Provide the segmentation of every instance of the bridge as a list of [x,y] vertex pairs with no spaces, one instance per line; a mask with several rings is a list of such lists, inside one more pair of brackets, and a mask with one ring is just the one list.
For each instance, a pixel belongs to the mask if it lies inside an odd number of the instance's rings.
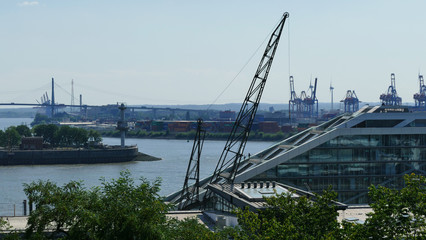
[[[45,108],[46,110],[46,114],[50,117],[54,116],[57,113],[58,109],[68,108],[75,109],[79,109],[78,113],[87,116],[88,109],[117,109],[121,105],[118,103],[114,104],[102,105],[88,105],[82,103],[82,97],[80,94],[80,104],[63,104],[55,102],[55,86],[60,86],[55,84],[53,77],[52,80],[52,90],[51,98],[50,100],[46,92],[41,98],[41,102],[34,103],[12,102],[8,102],[0,103],[0,107],[3,106],[23,106]],[[155,117],[157,111],[166,111],[171,112],[172,115],[175,115],[175,112],[192,112],[200,116],[202,115],[202,113],[208,110],[200,110],[180,108],[170,108],[166,107],[164,108],[160,107],[146,106],[141,105],[139,106],[127,106],[127,109],[133,114],[139,110],[147,110],[152,111]]]

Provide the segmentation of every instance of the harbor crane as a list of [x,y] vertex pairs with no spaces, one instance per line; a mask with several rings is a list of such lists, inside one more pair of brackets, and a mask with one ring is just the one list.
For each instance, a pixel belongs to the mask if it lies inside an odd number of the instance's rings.
[[345,98],[342,100],[340,101],[344,103],[344,112],[349,112],[347,113],[355,112],[359,110],[359,100],[354,90],[353,91],[349,90],[347,90]]
[[318,100],[316,97],[317,81],[316,77],[315,80],[314,87],[311,83],[307,94],[306,91],[302,91],[298,97],[294,89],[294,80],[293,76],[290,76],[290,93],[289,108],[289,112],[290,118],[311,118],[318,117]]
[[388,89],[387,93],[384,93],[380,95],[380,99],[382,103],[382,105],[389,106],[399,106],[402,104],[402,100],[401,97],[398,96],[396,88],[395,79],[395,74],[393,73],[391,73],[391,84],[388,88]]
[[[233,184],[235,178],[241,169],[240,168],[240,163],[250,132],[261,98],[269,73],[285,22],[289,15],[286,11],[270,37],[260,62],[254,76],[232,129],[216,167],[209,183],[218,184]],[[204,196],[203,202],[206,203],[212,193],[208,190]]]
[[[245,161],[240,165],[244,151],[250,132],[270,70],[286,19],[289,15],[286,11],[271,35],[246,95],[243,103],[232,128],[214,171],[212,175],[195,183],[190,187],[189,181],[197,178],[196,170],[192,171],[191,169],[197,169],[197,161],[191,160],[188,167],[187,176],[188,180],[185,180],[184,189],[168,196],[165,200],[177,204],[179,209],[194,209],[197,207],[206,207],[212,198],[212,192],[206,188],[210,184],[233,184],[236,175],[248,167],[250,167],[250,163]],[[201,152],[202,145],[202,130],[200,130],[200,139],[194,140],[197,154]],[[185,200],[188,203],[180,203]],[[198,204],[198,199],[201,200]],[[197,191],[197,184],[199,187]]]
[[318,100],[316,96],[317,84],[317,78],[315,78],[314,86],[313,87],[310,83],[309,90],[309,95],[304,91],[301,92],[300,98],[302,99],[303,107],[303,117],[311,118],[318,117]]
[[299,118],[301,117],[301,113],[303,108],[302,103],[302,99],[298,97],[294,89],[294,80],[293,76],[291,76],[289,77],[290,85],[290,91],[289,110],[289,115],[291,120],[292,116],[294,118]]
[[421,107],[426,108],[426,87],[424,84],[424,82],[423,75],[418,74],[419,84],[419,92],[415,94],[414,95],[413,97],[415,101],[415,106],[420,108]]

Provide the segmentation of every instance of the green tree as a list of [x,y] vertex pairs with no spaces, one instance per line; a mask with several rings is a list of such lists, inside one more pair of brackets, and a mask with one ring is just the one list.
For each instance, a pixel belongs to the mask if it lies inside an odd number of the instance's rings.
[[88,143],[88,132],[86,129],[80,128],[73,128],[71,134],[72,132],[73,140],[73,144],[76,146],[80,147]]
[[20,238],[19,234],[14,230],[12,228],[7,220],[4,220],[1,216],[0,219],[0,239],[5,240],[19,240]]
[[86,129],[80,128],[72,127],[65,125],[66,126],[61,126],[55,134],[55,141],[61,146],[75,146],[79,147],[82,146],[87,143],[88,139],[88,133]]
[[88,133],[88,138],[89,142],[97,144],[101,142],[102,142],[102,138],[100,133],[98,131],[91,129],[90,129]]
[[46,124],[51,121],[50,120],[48,116],[43,114],[37,113],[35,116],[35,117],[32,123],[31,122],[31,126],[35,126],[41,124]]
[[8,147],[12,147],[17,146],[19,145],[21,140],[21,136],[20,135],[16,129],[16,127],[12,126],[8,128],[7,128],[5,132],[6,143]]
[[41,124],[33,127],[33,131],[35,136],[43,137],[43,139],[45,143],[49,143],[54,146],[55,145],[58,143],[54,140],[56,140],[55,135],[58,130],[58,126],[54,124]]
[[29,200],[35,204],[36,208],[30,215],[26,232],[26,237],[31,238],[37,236],[42,236],[46,228],[52,230],[45,236],[52,238],[64,237],[70,239],[164,239],[168,232],[165,213],[169,210],[169,206],[162,201],[158,194],[160,182],[156,180],[152,184],[142,177],[137,185],[131,177],[129,171],[121,172],[120,177],[109,182],[102,180],[101,186],[86,190],[81,183],[73,181],[60,187],[49,181],[44,182],[40,181],[25,185],[24,190]]
[[55,132],[54,137],[56,143],[61,146],[71,146],[73,142],[73,135],[72,131],[73,131],[71,127],[67,125],[66,125],[59,127],[57,131]]
[[4,230],[8,229],[8,222],[2,218],[0,216],[0,232]]
[[203,225],[198,222],[198,219],[194,218],[187,218],[183,220],[169,219],[167,223],[167,229],[165,232],[165,239],[183,240],[204,239],[202,240],[215,239],[228,239],[227,234],[222,234],[222,232],[218,233],[214,233]]
[[5,147],[7,146],[7,139],[4,131],[2,130],[0,130],[0,146]]
[[22,137],[30,137],[32,136],[31,131],[29,127],[25,125],[20,125],[16,127],[16,129],[21,136]]
[[230,236],[236,239],[325,239],[329,238],[340,239],[340,226],[337,220],[337,212],[333,203],[337,196],[335,192],[327,190],[320,194],[315,195],[314,201],[305,196],[298,197],[294,197],[292,193],[285,193],[269,198],[265,198],[267,208],[256,213],[249,211],[248,209],[236,211],[240,227],[231,231]]
[[358,229],[363,231],[361,235],[371,237],[375,239],[385,237],[395,239],[426,239],[426,177],[413,174],[404,176],[405,183],[405,187],[400,190],[391,189],[381,186],[371,186],[369,189],[369,196],[373,202],[370,205],[373,211],[368,217],[364,225],[364,229]]

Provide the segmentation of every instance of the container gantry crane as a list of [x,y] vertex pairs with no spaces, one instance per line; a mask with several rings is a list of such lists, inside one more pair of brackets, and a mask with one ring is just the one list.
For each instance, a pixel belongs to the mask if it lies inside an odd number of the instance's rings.
[[316,96],[317,84],[317,78],[315,78],[314,86],[310,85],[309,90],[311,95],[307,95],[305,91],[302,91],[300,98],[302,99],[303,107],[303,116],[309,118],[314,118],[318,117],[318,100]]
[[382,105],[389,106],[399,106],[402,104],[402,100],[401,97],[398,96],[396,89],[395,78],[395,74],[393,73],[391,73],[391,84],[388,88],[388,92],[380,95],[380,99],[382,103]]
[[424,84],[424,82],[423,75],[418,74],[419,84],[419,92],[415,94],[414,95],[413,97],[415,101],[415,106],[420,108],[421,107],[425,108],[426,106],[426,87]]
[[302,103],[302,99],[298,97],[294,89],[294,80],[293,76],[291,76],[289,77],[290,85],[290,92],[289,109],[289,113],[290,119],[293,118],[300,118],[301,116],[302,110],[303,108]]
[[344,103],[344,112],[355,112],[359,110],[359,100],[354,90],[353,91],[349,90],[347,90],[345,98],[342,100],[340,101]]

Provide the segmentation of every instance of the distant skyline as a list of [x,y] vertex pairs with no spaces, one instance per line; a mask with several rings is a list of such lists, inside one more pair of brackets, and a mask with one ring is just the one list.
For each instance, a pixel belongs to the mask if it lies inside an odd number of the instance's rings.
[[[242,102],[266,45],[260,46],[276,25],[284,12],[289,12],[290,17],[285,25],[261,102],[277,104],[287,104],[290,98],[289,75],[294,75],[296,92],[307,91],[311,80],[318,78],[317,96],[320,102],[331,102],[329,86],[333,84],[335,104],[344,98],[347,90],[354,90],[361,102],[379,102],[379,96],[387,91],[391,73],[395,73],[397,91],[404,103],[414,103],[413,94],[419,91],[418,73],[426,75],[426,20],[424,13],[426,2],[418,0],[410,1],[381,0],[377,1],[257,1],[251,0],[219,1],[142,1],[130,0],[126,1],[90,0],[62,1],[52,0],[22,1],[8,0],[0,2],[0,79],[2,86],[0,93],[0,102],[15,102],[36,103],[46,91],[51,98],[50,86],[52,76],[60,87],[56,87],[55,98],[59,103],[71,104],[71,81],[74,80],[75,104],[82,93],[84,104],[100,105],[124,102],[130,105],[211,104],[238,103]],[[251,60],[234,81],[233,80],[254,53]],[[231,82],[230,87],[218,97]]]

